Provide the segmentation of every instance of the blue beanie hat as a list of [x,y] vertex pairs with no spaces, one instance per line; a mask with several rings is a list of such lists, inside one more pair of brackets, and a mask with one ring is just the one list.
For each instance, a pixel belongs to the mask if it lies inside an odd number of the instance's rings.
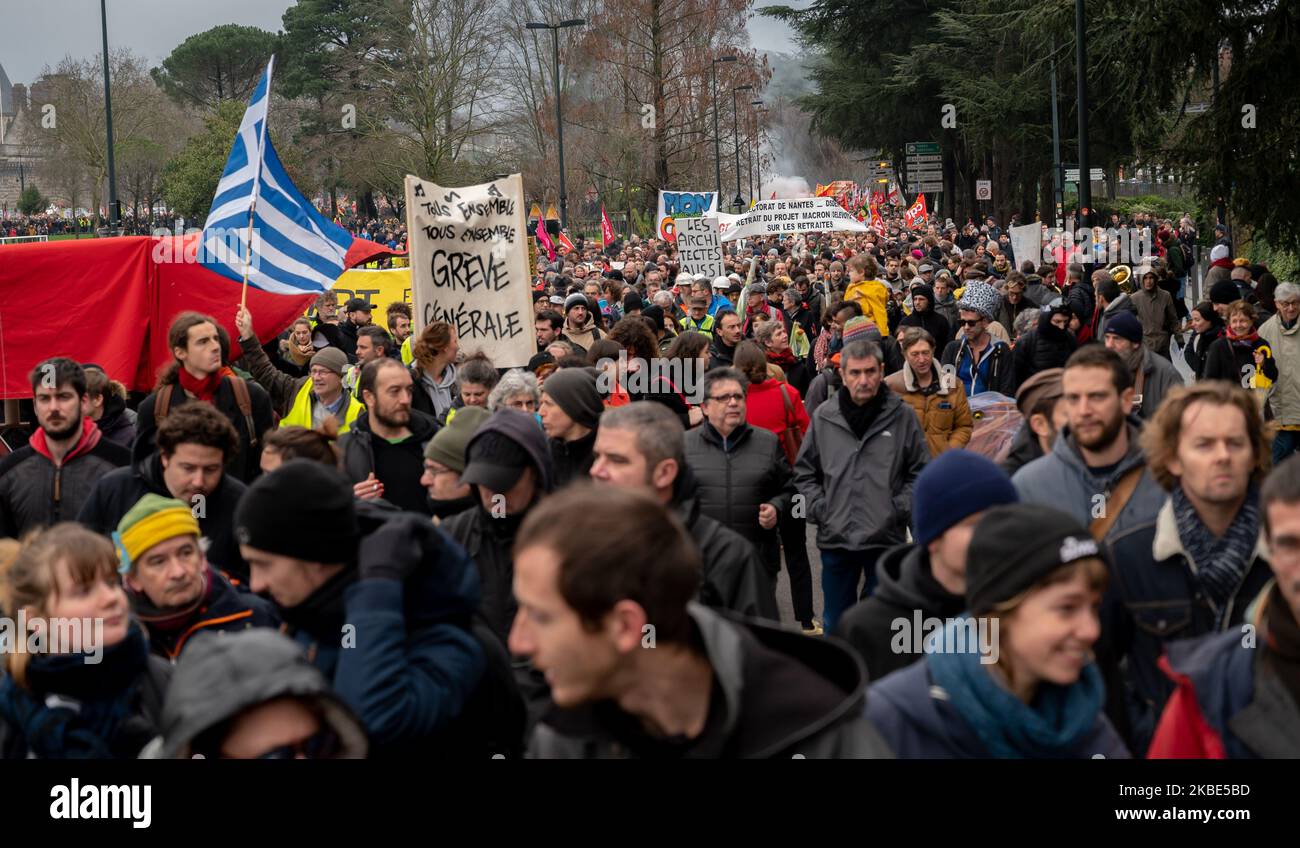
[[994,506],[1018,503],[1019,497],[1007,474],[989,459],[968,449],[946,450],[924,467],[913,486],[913,537],[916,545],[925,546],[965,518]]

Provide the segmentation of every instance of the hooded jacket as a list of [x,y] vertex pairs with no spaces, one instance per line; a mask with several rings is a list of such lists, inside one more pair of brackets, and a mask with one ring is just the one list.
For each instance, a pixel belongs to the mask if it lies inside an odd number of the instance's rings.
[[450,409],[454,408],[460,400],[457,383],[458,373],[454,364],[448,365],[441,376],[436,380],[425,374],[416,363],[409,368],[413,383],[412,410],[423,413],[437,420],[443,420]]
[[1143,362],[1142,366],[1143,382],[1141,397],[1135,399],[1136,414],[1144,421],[1148,421],[1152,418],[1164,399],[1173,388],[1184,385],[1184,380],[1168,358],[1154,352],[1149,348],[1141,348]]
[[828,365],[813,379],[809,386],[808,392],[804,400],[805,409],[809,417],[815,414],[816,409],[830,397],[834,396],[843,384],[839,371],[832,366]]
[[334,731],[340,741],[339,759],[365,758],[369,747],[365,732],[355,714],[333,691],[323,674],[303,658],[299,645],[275,631],[255,629],[222,637],[208,634],[197,634],[181,662],[176,666],[161,717],[161,736],[141,757],[156,759],[189,759],[193,754],[193,743],[200,735],[229,721],[250,708],[287,696],[316,708],[325,726]]
[[[866,717],[880,732],[899,758],[942,759],[987,758],[991,755],[976,733],[949,699],[948,693],[934,683],[927,661],[913,663],[872,685],[868,690]],[[1131,755],[1104,714],[1099,712],[1092,730],[1075,747],[1072,756],[1083,759],[1097,758],[1126,759]]]
[[80,439],[56,465],[47,447],[44,431],[38,429],[28,444],[0,460],[0,537],[20,538],[28,530],[76,519],[99,479],[113,470],[130,463],[130,452],[125,448],[104,438],[96,423],[84,417]]
[[[374,746],[373,756],[426,756],[443,749],[454,737],[453,727],[484,674],[485,651],[471,629],[479,598],[477,574],[464,550],[435,525],[381,502],[356,501],[357,515],[362,534],[358,557],[296,607],[280,609],[288,633],[302,646],[311,662],[331,681],[338,696],[359,716]],[[396,562],[415,560],[406,579],[361,578],[361,564],[368,560]],[[391,522],[420,531],[412,538],[379,532]]]
[[[852,653],[834,641],[811,639],[763,622],[743,621],[692,603],[689,608],[696,649],[708,660],[715,674],[708,721],[702,734],[680,753],[684,758],[787,759],[794,757],[813,759],[888,758],[891,752],[863,715],[865,673]],[[644,749],[644,733],[636,728],[640,724],[608,700],[571,709],[551,708],[536,729],[528,750],[533,758],[560,759],[636,758],[655,754]]]
[[594,444],[599,431],[593,429],[588,435],[569,441],[553,438],[548,440],[552,456],[556,486],[558,488],[576,480],[586,479],[594,462]]
[[945,619],[957,616],[966,608],[964,596],[951,594],[933,577],[928,550],[921,545],[903,544],[886,551],[876,563],[877,585],[872,595],[844,612],[836,624],[834,634],[849,643],[864,660],[870,681],[875,681],[922,658],[923,654],[912,653],[912,640],[905,641],[902,652],[894,648],[899,638],[894,622],[904,619],[913,627],[927,619]]
[[567,314],[563,329],[563,333],[565,337],[582,347],[589,350],[595,341],[603,337],[603,333],[596,324],[594,317],[589,315],[586,323],[580,328],[575,330],[567,323]]
[[1035,373],[1052,368],[1062,367],[1077,347],[1074,334],[1051,323],[1052,311],[1041,312],[1036,328],[1022,335],[1017,341],[1013,351],[1013,358],[1017,386],[1021,385]]
[[1176,332],[1180,323],[1174,305],[1174,299],[1169,293],[1158,286],[1149,291],[1140,287],[1130,296],[1143,330],[1143,343],[1146,348],[1167,359],[1170,354],[1170,344],[1172,333]]
[[1107,538],[1113,538],[1128,529],[1153,520],[1168,495],[1145,467],[1145,456],[1138,442],[1142,422],[1135,416],[1129,416],[1127,423],[1128,451],[1112,473],[1105,479],[1095,478],[1086,466],[1068,425],[1061,429],[1050,453],[1024,466],[1011,479],[1023,502],[1052,506],[1070,514],[1078,523],[1086,527],[1093,521],[1093,508],[1109,494],[1129,470],[1139,467],[1144,468],[1137,487],[1110,529]]
[[[496,519],[480,504],[442,521],[441,527],[466,551],[477,567],[481,591],[480,611],[493,632],[502,643],[507,642],[518,604],[513,595],[513,546],[515,535],[528,511]],[[514,410],[500,409],[484,422],[467,445],[467,451],[484,433],[496,432],[516,443],[529,455],[536,474],[537,498],[553,491],[555,484],[554,468],[547,438],[532,415]]]
[[912,287],[912,292],[926,298],[928,306],[923,310],[917,308],[900,320],[900,327],[920,327],[930,333],[935,339],[934,350],[942,352],[952,338],[953,329],[947,318],[935,311],[933,287],[926,285],[916,285]]
[[794,484],[807,501],[807,518],[817,525],[817,547],[860,551],[874,546],[902,544],[910,519],[913,482],[930,458],[929,447],[914,411],[884,385],[879,391],[888,392],[881,410],[861,438],[857,438],[834,396],[818,407],[803,441],[794,469]]
[[[973,364],[968,341],[965,337],[951,341],[942,352],[941,365],[953,365],[968,396],[986,391],[993,391],[1013,398],[1018,386],[1011,347],[992,335],[977,367]],[[972,368],[984,375],[977,381],[970,373]],[[978,381],[980,392],[972,391]]]
[[1023,293],[1020,299],[1013,305],[1004,293],[999,299],[998,308],[994,316],[995,320],[1007,329],[1014,339],[1016,317],[1021,313],[1028,310],[1037,309],[1036,304]]
[[905,362],[902,370],[885,378],[885,384],[914,410],[921,425],[932,457],[950,449],[963,448],[969,443],[973,430],[973,419],[961,382],[948,379],[944,373],[932,370],[932,390],[936,380],[939,388],[926,392],[921,390],[909,363]]
[[1037,436],[1027,422],[1024,422],[1013,438],[1008,455],[1000,464],[1001,469],[1010,476],[1014,475],[1019,469],[1044,455],[1039,443]]
[[775,594],[775,576],[770,573],[753,545],[742,536],[703,512],[699,495],[699,483],[687,464],[679,473],[673,485],[672,498],[668,506],[681,520],[700,550],[703,568],[697,600],[707,606],[731,611],[749,618],[764,618],[774,621],[780,620]]
[[888,304],[891,300],[890,290],[887,284],[879,280],[865,280],[849,284],[844,295],[844,302],[854,301],[858,302],[864,315],[869,318],[884,332],[889,328],[888,311]]
[[[1166,498],[1154,517],[1108,537],[1112,573],[1101,607],[1102,640],[1098,644],[1099,663],[1113,668],[1113,679],[1124,681],[1112,712],[1123,700],[1129,731],[1134,750],[1146,750],[1160,713],[1174,689],[1174,683],[1159,667],[1160,657],[1171,642],[1215,633],[1215,610],[1200,587],[1195,570],[1180,539],[1171,498]],[[1239,586],[1229,601],[1222,632],[1234,635],[1240,644],[1247,608],[1272,578],[1262,534]]]
[[[100,479],[76,517],[77,521],[100,535],[111,536],[124,516],[144,495],[152,493],[167,498],[173,497],[164,480],[160,455],[155,453],[133,466],[115,469]],[[209,563],[236,583],[248,585],[249,567],[240,553],[234,529],[234,516],[237,503],[247,489],[242,482],[224,472],[218,484],[203,502],[203,508],[196,513],[203,536],[210,542],[206,555]]]

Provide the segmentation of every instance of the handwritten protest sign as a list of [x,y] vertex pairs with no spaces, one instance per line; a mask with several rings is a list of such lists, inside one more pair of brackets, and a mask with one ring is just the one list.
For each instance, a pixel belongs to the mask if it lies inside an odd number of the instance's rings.
[[748,212],[740,216],[721,238],[725,242],[737,239],[791,232],[854,231],[867,231],[867,227],[830,197],[801,198],[760,201]]
[[677,243],[679,260],[683,272],[694,274],[703,274],[711,279],[727,275],[722,255],[718,218],[706,216],[695,218],[685,218],[678,221]]
[[675,243],[681,219],[717,213],[717,195],[713,192],[685,192],[660,190],[658,194],[658,205],[656,221],[656,228],[660,238]]
[[523,367],[536,351],[522,177],[516,173],[504,179],[476,186],[446,188],[408,175],[405,182],[415,332],[436,321],[446,321],[456,328],[461,349],[469,353],[483,351],[497,367]]

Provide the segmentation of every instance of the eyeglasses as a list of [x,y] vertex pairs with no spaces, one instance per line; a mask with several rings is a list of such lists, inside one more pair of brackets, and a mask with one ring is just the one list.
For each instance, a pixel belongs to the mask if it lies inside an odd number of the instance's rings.
[[739,403],[745,399],[745,394],[733,393],[729,394],[725,394],[706,397],[706,400],[714,401],[726,404],[729,403]]
[[325,759],[333,757],[339,751],[340,743],[338,735],[331,729],[326,728],[298,742],[270,749],[257,757],[257,759],[269,760],[295,759],[300,755],[307,759]]

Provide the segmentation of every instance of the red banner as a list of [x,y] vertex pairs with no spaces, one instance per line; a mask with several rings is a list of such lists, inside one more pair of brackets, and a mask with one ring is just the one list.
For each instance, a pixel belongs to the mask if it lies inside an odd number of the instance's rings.
[[607,248],[615,243],[616,239],[615,232],[602,204],[601,211],[601,222],[602,248]]
[[919,194],[916,200],[907,210],[904,214],[905,224],[910,228],[914,227],[928,220],[928,214],[926,206],[924,194]]
[[539,218],[536,230],[536,235],[538,242],[547,252],[549,261],[553,262],[556,258],[556,254],[555,247],[545,227],[545,221]]

